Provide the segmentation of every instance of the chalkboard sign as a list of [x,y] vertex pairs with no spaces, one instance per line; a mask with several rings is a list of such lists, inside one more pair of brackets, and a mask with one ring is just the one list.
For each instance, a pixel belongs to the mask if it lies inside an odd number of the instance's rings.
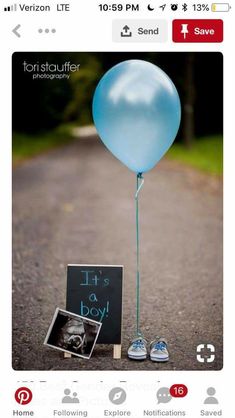
[[101,331],[98,338],[97,343],[102,344],[112,344],[116,345],[121,344],[122,312],[122,293],[123,271],[123,266],[82,265],[68,265],[67,272],[67,299],[66,310],[102,323]]

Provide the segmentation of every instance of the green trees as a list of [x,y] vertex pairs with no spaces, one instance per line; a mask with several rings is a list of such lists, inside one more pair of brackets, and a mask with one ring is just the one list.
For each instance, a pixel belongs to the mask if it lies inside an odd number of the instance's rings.
[[[119,52],[113,53],[14,53],[13,58],[13,131],[21,133],[36,134],[49,131],[61,125],[71,123],[79,126],[92,123],[91,107],[93,94],[98,81],[105,72],[114,65],[124,60],[131,59],[140,59],[147,60],[161,67],[173,80],[179,92],[182,106],[182,122],[177,139],[190,146],[194,138],[207,135],[222,133],[223,117],[223,58],[221,53],[158,53],[154,52],[148,53],[123,53]],[[71,72],[68,78],[60,79],[33,79],[32,74],[24,71],[23,62],[35,64],[46,62],[61,65],[67,61],[80,66],[79,71]]]

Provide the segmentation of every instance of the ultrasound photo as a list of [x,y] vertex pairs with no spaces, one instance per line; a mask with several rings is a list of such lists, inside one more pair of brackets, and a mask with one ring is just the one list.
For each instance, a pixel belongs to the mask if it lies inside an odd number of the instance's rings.
[[88,359],[90,358],[97,340],[102,324],[98,322],[72,313],[61,309],[57,308],[47,334],[44,344],[53,348],[69,353],[69,354]]

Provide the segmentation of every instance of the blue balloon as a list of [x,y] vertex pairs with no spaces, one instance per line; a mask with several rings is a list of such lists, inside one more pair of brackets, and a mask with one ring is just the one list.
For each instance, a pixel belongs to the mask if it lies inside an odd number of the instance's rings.
[[109,70],[101,79],[96,89],[93,100],[93,117],[96,128],[103,142],[112,153],[130,169],[137,173],[143,173],[148,171],[156,165],[170,147],[176,136],[180,124],[181,112],[180,100],[176,89],[172,81],[160,68],[153,64],[142,60],[129,60],[120,63]]

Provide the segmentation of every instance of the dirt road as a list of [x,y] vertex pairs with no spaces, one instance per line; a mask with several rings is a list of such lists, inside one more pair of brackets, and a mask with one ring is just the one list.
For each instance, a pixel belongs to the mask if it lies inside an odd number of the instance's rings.
[[[149,343],[155,335],[164,335],[169,342],[170,360],[167,364],[154,364],[149,361],[137,363],[127,359],[126,352],[130,338],[135,335],[135,215],[134,208],[135,176],[109,153],[97,138],[86,138],[31,160],[14,169],[13,176],[13,363],[14,369],[37,370],[85,369],[100,370],[161,370],[220,369],[222,365],[222,189],[221,181],[164,159],[152,172],[145,174],[145,184],[140,196],[142,285],[141,290],[141,318],[142,330]],[[122,360],[112,360],[112,347],[97,347],[91,360],[64,359],[60,352],[42,345],[56,306],[65,308],[66,267],[68,263],[109,264],[125,264],[123,327],[123,351]],[[198,363],[196,359],[196,346],[201,343],[213,343],[216,349],[216,357],[213,363]]]

